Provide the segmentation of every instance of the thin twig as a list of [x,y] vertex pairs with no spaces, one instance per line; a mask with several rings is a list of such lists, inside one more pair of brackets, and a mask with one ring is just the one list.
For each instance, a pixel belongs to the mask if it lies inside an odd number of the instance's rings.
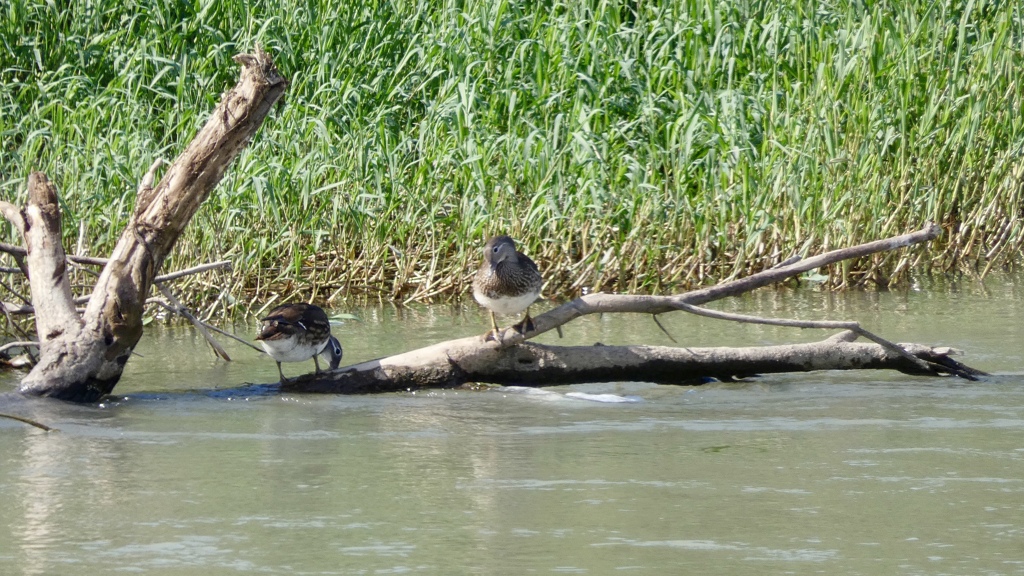
[[210,324],[206,324],[207,327],[217,333],[235,339],[252,348],[257,352],[261,354],[266,354],[263,348],[245,339],[220,329]]
[[48,426],[41,423],[24,417],[13,415],[8,414],[0,413],[0,417],[18,421],[41,429],[48,432],[51,431],[57,431],[57,429]]
[[72,261],[69,257],[69,264],[79,270],[94,277],[99,277],[100,273],[96,272],[96,271],[86,267],[77,262]]
[[[201,323],[208,329],[235,340],[261,353],[265,353],[265,351],[260,347],[246,340],[207,322],[202,320],[197,320]],[[178,313],[171,304],[161,299],[152,298],[147,300],[147,304],[157,304],[173,313]]]
[[[12,318],[8,307],[8,303],[0,302],[0,311],[2,311],[7,321],[9,326],[13,327],[21,336],[23,338],[28,339],[29,337],[28,333],[19,325]],[[30,351],[25,350],[34,365],[37,361],[36,356]]]
[[27,252],[24,248],[16,247],[12,245],[0,242],[0,252],[10,253],[22,274],[27,275],[28,273],[26,260]]
[[221,329],[215,326],[208,324],[204,323],[207,327],[212,330],[227,337],[231,338],[239,342],[248,346],[261,353],[266,353],[260,346],[255,345],[248,341],[235,335]]
[[10,342],[0,346],[0,353],[3,353],[10,349],[18,347],[26,348],[31,346],[32,347],[39,348],[39,343],[34,341],[29,341],[16,341]]
[[227,353],[213,337],[207,329],[205,324],[192,315],[188,309],[161,283],[154,282],[154,284],[167,299],[170,304],[168,308],[191,321],[199,332],[200,332],[211,346],[217,356],[227,361],[231,360]]
[[[27,304],[19,305],[7,302],[0,302],[3,307],[5,314],[23,315],[34,314],[35,310],[33,306]],[[79,305],[88,303],[91,297],[89,296],[80,296],[73,299],[74,304]],[[81,313],[82,309],[76,309]]]
[[667,337],[674,343],[678,343],[676,339],[669,333],[665,327],[661,324],[657,314],[652,314],[652,318],[656,324]]
[[12,255],[16,255],[25,256],[28,252],[22,247],[0,242],[0,252],[4,252]]
[[7,290],[17,298],[27,305],[31,306],[31,301],[5,282],[0,281],[0,285]]
[[[232,262],[227,260],[204,264],[155,277],[154,282],[165,282],[178,279],[182,277],[215,269],[231,268]],[[73,263],[105,266],[110,260],[106,258],[86,257],[82,256],[66,255],[67,260]],[[0,243],[0,252],[4,252],[16,256],[24,257],[27,253],[24,248],[3,243]]]
[[226,260],[200,265],[159,276],[154,279],[154,282],[166,282],[175,280],[185,276],[191,275],[211,270],[227,268],[232,268],[232,261]]
[[165,162],[162,158],[156,158],[149,168],[140,183],[137,190],[138,193],[142,193],[148,190],[152,189],[155,180],[156,172]]
[[[65,255],[67,260],[81,264],[87,264],[103,266],[107,264],[108,259],[104,258],[98,258],[82,256]],[[16,258],[24,258],[27,254],[27,250],[22,247],[4,243],[0,243],[0,252],[8,253]]]

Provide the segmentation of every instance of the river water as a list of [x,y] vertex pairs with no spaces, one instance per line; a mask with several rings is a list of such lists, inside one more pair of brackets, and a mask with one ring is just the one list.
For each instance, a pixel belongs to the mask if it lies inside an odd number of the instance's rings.
[[[714,306],[719,309],[768,316],[858,321],[895,341],[948,345],[967,351],[962,361],[996,375],[979,382],[875,372],[772,375],[745,382],[687,388],[628,382],[520,390],[454,390],[353,397],[279,394],[262,385],[277,380],[275,363],[237,343],[226,344],[235,361],[219,362],[189,328],[149,329],[114,396],[96,407],[14,399],[0,409],[35,418],[60,429],[50,433],[0,418],[0,573],[23,575],[141,573],[167,575],[218,574],[724,574],[1024,574],[1024,345],[1024,282],[993,278],[929,284],[904,291],[834,295],[808,290],[765,290]],[[470,306],[343,310],[356,316],[335,330],[346,347],[346,364],[486,330],[487,317]],[[775,344],[819,339],[829,333],[726,323],[679,313],[661,318],[680,345]],[[582,319],[538,340],[550,343],[672,343],[648,317],[611,315]],[[313,369],[309,363],[285,365],[286,375]],[[0,379],[0,390],[14,389],[17,373]],[[255,325],[239,326],[238,333],[251,336]]]

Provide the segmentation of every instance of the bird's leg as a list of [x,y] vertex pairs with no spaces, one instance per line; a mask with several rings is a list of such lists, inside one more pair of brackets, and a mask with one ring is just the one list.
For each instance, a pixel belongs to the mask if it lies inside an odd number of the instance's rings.
[[492,325],[492,330],[485,334],[484,339],[485,342],[492,340],[500,342],[500,332],[498,327],[496,321],[495,315],[493,311],[489,311]]
[[283,384],[288,382],[287,378],[284,375],[281,366],[281,362],[277,361],[277,366],[279,371],[280,381]]
[[525,333],[531,331],[535,330],[535,326],[529,313],[529,307],[527,307],[525,316],[523,320],[519,323],[513,326],[514,329],[521,334],[525,335]]
[[317,355],[318,357],[318,354],[314,354],[313,358],[315,366],[315,373],[318,374],[321,372],[319,365]]

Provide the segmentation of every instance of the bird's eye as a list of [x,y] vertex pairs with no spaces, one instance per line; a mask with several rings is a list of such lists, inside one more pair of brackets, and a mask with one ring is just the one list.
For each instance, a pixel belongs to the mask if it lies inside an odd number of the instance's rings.
[[498,253],[499,251],[499,246],[495,246],[492,250],[494,253]]

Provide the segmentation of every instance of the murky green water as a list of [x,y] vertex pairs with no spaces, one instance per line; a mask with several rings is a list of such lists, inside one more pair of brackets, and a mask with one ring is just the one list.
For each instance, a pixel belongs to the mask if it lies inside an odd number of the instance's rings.
[[[275,364],[239,345],[228,345],[237,361],[220,363],[185,328],[148,333],[114,398],[98,408],[22,401],[3,409],[35,417],[61,429],[52,434],[0,419],[0,573],[7,574],[517,574],[1024,574],[1024,469],[1023,284],[993,280],[900,293],[827,295],[813,292],[763,291],[720,308],[765,315],[862,320],[867,327],[898,341],[944,344],[967,350],[966,363],[1001,374],[981,383],[883,373],[823,373],[766,377],[756,382],[688,388],[625,383],[552,388],[547,393],[447,391],[365,397],[270,395],[242,384],[275,381]],[[488,320],[470,305],[464,309],[362,310],[340,330],[348,364],[451,337],[485,332]],[[820,339],[822,333],[736,325],[679,314],[662,319],[682,345],[769,344]],[[567,326],[565,343],[671,343],[648,318],[632,316],[591,317]],[[613,393],[634,402],[602,403],[566,397],[570,392]],[[286,364],[288,375],[313,367]],[[0,388],[14,388],[12,376]]]

